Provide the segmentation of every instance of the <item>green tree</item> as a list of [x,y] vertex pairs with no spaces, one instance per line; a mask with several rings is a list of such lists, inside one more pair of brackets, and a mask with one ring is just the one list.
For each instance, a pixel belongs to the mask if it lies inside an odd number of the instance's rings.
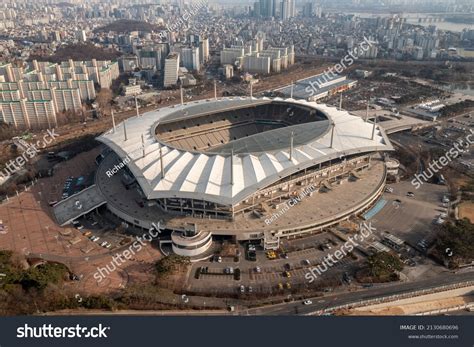
[[369,273],[372,276],[381,279],[391,278],[396,271],[401,271],[403,268],[403,264],[398,257],[390,253],[384,252],[379,252],[368,257],[367,262]]

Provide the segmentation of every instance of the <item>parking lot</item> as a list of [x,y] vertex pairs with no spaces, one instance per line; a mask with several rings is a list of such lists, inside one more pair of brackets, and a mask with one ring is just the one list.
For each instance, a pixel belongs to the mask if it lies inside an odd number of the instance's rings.
[[[378,231],[387,231],[403,240],[411,246],[416,246],[422,239],[430,239],[435,226],[435,222],[438,216],[446,210],[442,202],[443,196],[447,195],[447,187],[443,185],[438,185],[425,183],[417,190],[409,181],[387,185],[393,189],[393,193],[385,193],[384,197],[388,202],[384,207],[371,221]],[[407,196],[407,192],[413,192],[414,196],[412,197]]]
[[[341,247],[344,243],[343,237],[348,237],[352,234],[342,226],[334,229],[306,237],[287,240],[281,240],[279,252],[269,256],[260,247],[256,246],[256,261],[249,260],[246,256],[247,249],[245,244],[239,244],[239,258],[227,257],[193,264],[187,283],[187,289],[192,292],[247,294],[262,291],[280,293],[290,292],[294,287],[308,286],[308,281],[305,277],[310,268],[322,263],[325,257]],[[442,201],[447,194],[447,186],[425,183],[418,190],[408,181],[389,185],[382,198],[387,202],[369,221],[374,228],[374,232],[361,245],[361,249],[354,249],[352,257],[345,257],[334,265],[322,278],[327,275],[340,281],[340,285],[360,287],[358,284],[343,280],[346,273],[350,278],[356,269],[365,261],[366,255],[375,252],[372,243],[377,242],[400,256],[403,262],[407,265],[401,277],[406,279],[430,272],[436,265],[423,256],[423,250],[418,244],[422,240],[429,244],[439,216],[448,211]],[[386,240],[393,236],[401,240],[402,244],[399,248]],[[202,273],[196,278],[195,273],[204,267],[208,273]],[[238,267],[241,273],[239,280],[233,274]],[[225,272],[232,268],[232,274]]]
[[[256,246],[256,261],[249,260],[246,256],[247,248],[245,244],[239,244],[240,257],[214,257],[210,260],[194,263],[187,282],[187,290],[194,292],[219,293],[235,293],[248,294],[252,292],[289,292],[294,288],[309,285],[306,275],[310,268],[322,263],[327,255],[331,254],[345,243],[328,231],[322,233],[299,239],[284,240],[280,248],[282,252],[276,252],[274,257],[271,252],[265,252],[260,246]],[[327,274],[332,277],[339,277],[342,285],[342,273],[351,272],[358,262],[365,258],[363,254],[354,249],[353,257],[344,257],[335,264]],[[234,275],[237,268],[240,272],[240,280]],[[241,292],[243,284],[245,291]],[[233,273],[228,273],[230,268]],[[322,279],[326,278],[323,273]]]

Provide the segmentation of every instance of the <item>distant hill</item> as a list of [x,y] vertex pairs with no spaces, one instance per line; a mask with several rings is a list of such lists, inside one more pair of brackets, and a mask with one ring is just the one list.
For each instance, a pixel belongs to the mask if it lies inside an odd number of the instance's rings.
[[149,23],[141,21],[131,20],[119,20],[102,27],[98,28],[94,30],[95,33],[100,32],[107,32],[111,31],[119,33],[127,33],[132,31],[136,31],[151,32],[157,30],[157,27]]
[[104,60],[116,60],[121,54],[120,52],[113,50],[105,49],[97,47],[90,43],[86,43],[84,44],[78,44],[70,45],[58,48],[56,52],[52,55],[46,56],[30,56],[28,60],[49,61],[55,63],[59,63],[66,60],[71,59],[78,61],[91,60],[91,59]]

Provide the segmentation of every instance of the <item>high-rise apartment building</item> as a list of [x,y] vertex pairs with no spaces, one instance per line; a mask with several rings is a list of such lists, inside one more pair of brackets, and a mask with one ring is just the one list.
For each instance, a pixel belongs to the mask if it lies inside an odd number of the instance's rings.
[[200,60],[203,63],[209,61],[209,40],[208,38],[204,38],[199,42]]
[[164,87],[168,87],[176,85],[178,80],[178,76],[180,60],[180,55],[176,52],[171,52],[165,60],[164,71]]
[[181,53],[182,65],[188,69],[189,70],[199,71],[200,69],[200,52],[199,47],[183,47],[180,51]]
[[10,64],[0,64],[0,99],[1,105],[0,120],[17,128],[36,128],[57,126],[57,113],[65,111],[80,111],[83,102],[95,99],[96,95],[94,83],[98,83],[103,88],[109,88],[113,80],[119,76],[118,63],[109,61],[98,61],[94,59],[90,61],[76,61],[70,60],[57,64],[49,62],[39,62],[35,60],[20,67],[14,67]]
[[243,47],[239,47],[237,48],[225,48],[221,51],[220,60],[221,64],[229,64],[233,65],[239,58],[244,56],[244,49]]
[[283,20],[287,20],[296,16],[295,0],[282,0],[281,5],[280,16]]

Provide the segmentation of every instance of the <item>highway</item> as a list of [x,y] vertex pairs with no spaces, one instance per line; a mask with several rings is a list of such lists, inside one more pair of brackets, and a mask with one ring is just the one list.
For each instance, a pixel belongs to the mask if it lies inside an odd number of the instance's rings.
[[378,288],[372,288],[365,290],[354,292],[334,294],[328,296],[313,298],[311,305],[303,305],[301,301],[297,301],[264,307],[250,309],[241,311],[240,314],[245,315],[308,315],[320,310],[326,309],[330,307],[354,303],[358,301],[378,298],[393,295],[398,295],[420,290],[468,281],[474,280],[474,272],[453,274],[448,272],[443,276],[436,277],[425,280],[400,284],[395,284]]
[[[163,316],[213,316],[258,315],[262,316],[271,315],[287,316],[292,315],[313,315],[320,310],[328,309],[335,306],[349,304],[364,300],[376,299],[388,296],[406,294],[411,292],[474,280],[474,272],[467,272],[457,274],[449,273],[426,280],[419,281],[400,284],[401,283],[388,284],[381,286],[359,291],[339,293],[320,297],[312,298],[313,304],[309,305],[303,305],[301,300],[292,302],[230,312],[229,310],[178,310],[149,310],[145,311],[137,310],[120,310],[111,312],[106,310],[93,310],[75,309],[58,311],[43,313],[45,315],[114,315]],[[461,314],[466,311],[461,311],[453,314]],[[191,301],[194,298],[190,296]]]

